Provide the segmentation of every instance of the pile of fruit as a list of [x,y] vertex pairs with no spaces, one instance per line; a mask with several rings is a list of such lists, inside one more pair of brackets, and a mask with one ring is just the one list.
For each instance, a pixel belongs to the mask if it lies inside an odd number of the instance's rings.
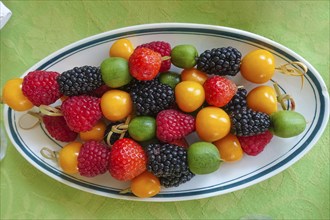
[[[109,57],[105,58],[98,67],[85,65],[70,69],[62,73],[40,70],[30,72],[23,78],[10,79],[3,88],[3,101],[15,111],[25,111],[38,118],[52,137],[63,143],[63,147],[54,156],[62,170],[69,174],[79,174],[90,178],[107,173],[119,181],[130,181],[130,187],[120,193],[130,192],[139,197],[150,197],[159,193],[162,187],[176,187],[190,180],[196,175],[208,174],[218,170],[222,162],[233,162],[241,160],[244,155],[255,156],[261,153],[274,136],[285,138],[296,136],[303,132],[306,126],[305,118],[293,109],[294,103],[291,96],[280,94],[276,83],[272,86],[262,85],[271,79],[275,71],[275,63],[273,55],[268,51],[260,49],[252,51],[243,57],[240,51],[233,47],[224,47],[207,50],[200,54],[193,45],[177,45],[172,48],[170,44],[164,41],[147,42],[134,48],[128,39],[120,39],[113,43],[109,51]],[[242,77],[256,86],[249,92],[243,87],[234,83],[231,78],[241,73]],[[187,137],[195,132],[200,139],[196,142],[188,144]],[[284,101],[291,102],[292,109],[278,109],[279,103],[285,107]],[[181,74],[171,71],[172,64],[182,70]],[[38,107],[38,112],[31,111],[31,107]],[[59,101],[60,105],[54,106]]]

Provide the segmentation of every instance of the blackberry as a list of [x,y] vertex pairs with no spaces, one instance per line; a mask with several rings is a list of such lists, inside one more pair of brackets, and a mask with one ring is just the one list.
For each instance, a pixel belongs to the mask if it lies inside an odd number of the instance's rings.
[[161,185],[162,185],[167,188],[172,187],[177,187],[182,184],[191,180],[194,176],[194,175],[191,171],[187,171],[189,172],[184,173],[179,177],[172,176],[168,177],[161,177],[159,178]]
[[133,91],[135,91],[139,89],[139,87],[140,87],[145,84],[146,81],[140,81],[134,78],[130,81],[131,82],[125,85],[126,86],[121,87],[121,89],[129,93]]
[[88,94],[92,92],[104,84],[100,71],[99,67],[87,66],[88,65],[80,67],[75,67],[62,73],[57,79],[58,85],[59,83],[60,90],[63,95],[70,96],[75,96],[84,94]]
[[165,143],[166,144],[149,144],[146,148],[146,152],[148,160],[147,165],[147,170],[152,173],[156,176],[160,178],[161,184],[166,187],[178,186],[190,180],[194,175],[189,169],[187,159],[187,150],[184,148],[173,144],[169,144]]
[[[113,129],[115,128],[124,132],[125,132],[124,136],[122,137],[129,137],[129,134],[126,129],[119,128],[116,126],[121,126],[119,125],[124,123],[122,122],[110,122],[107,126],[105,131],[103,140],[107,145],[112,146],[116,140],[117,141],[120,138],[121,134],[122,133],[117,132],[114,130]],[[110,135],[110,133],[112,129],[112,133]]]
[[250,136],[259,134],[264,132],[268,130],[270,126],[270,118],[267,114],[260,112],[253,111],[253,110],[247,107],[243,107],[233,111],[229,114],[231,121],[231,133],[238,136]]
[[222,108],[228,113],[229,113],[237,109],[239,109],[247,106],[247,102],[246,100],[247,94],[247,90],[243,88],[239,87],[236,93],[227,105],[226,105]]
[[212,48],[214,49],[204,51],[197,59],[197,69],[201,71],[205,72],[209,74],[213,74],[223,76],[227,75],[234,76],[239,72],[240,68],[240,64],[242,55],[241,54],[236,48],[230,47],[224,47],[220,48]]
[[135,81],[126,88],[130,91],[130,94],[135,107],[136,113],[138,115],[144,115],[155,116],[159,112],[165,109],[167,109],[173,105],[175,100],[174,96],[174,92],[172,88],[168,85],[163,84],[158,81],[158,79],[147,81]]

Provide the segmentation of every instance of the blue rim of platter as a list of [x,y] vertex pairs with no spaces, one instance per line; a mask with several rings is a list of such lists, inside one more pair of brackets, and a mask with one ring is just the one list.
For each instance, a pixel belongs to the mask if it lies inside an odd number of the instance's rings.
[[[262,48],[266,48],[272,51],[282,58],[288,61],[297,61],[297,57],[291,55],[274,45],[275,43],[267,39],[269,43],[258,39],[260,36],[252,34],[248,32],[239,32],[235,29],[227,28],[222,29],[216,26],[209,26],[213,28],[209,28],[206,24],[204,28],[193,25],[187,27],[177,26],[172,27],[165,25],[165,27],[143,28],[139,28],[131,30],[115,33],[111,31],[100,35],[99,37],[88,40],[76,46],[65,49],[55,56],[50,55],[51,58],[41,63],[36,64],[33,69],[46,70],[62,60],[80,51],[99,45],[110,42],[123,37],[127,38],[137,36],[141,36],[159,34],[182,34],[212,36],[224,38],[245,43]],[[200,196],[201,198],[205,195],[223,191],[224,192],[236,188],[243,188],[243,186],[278,170],[296,158],[300,154],[307,149],[311,142],[316,141],[316,135],[319,131],[323,122],[327,120],[327,115],[325,111],[328,103],[325,96],[322,95],[322,86],[317,78],[309,69],[307,73],[304,77],[312,88],[316,102],[313,119],[309,128],[315,127],[311,134],[309,130],[301,138],[293,148],[299,144],[302,144],[291,153],[289,156],[277,163],[275,163],[277,159],[264,166],[265,169],[260,168],[250,173],[232,180],[215,185],[191,190],[173,191],[161,193],[152,198],[168,198]],[[10,133],[13,139],[20,149],[29,158],[42,169],[66,181],[97,192],[101,192],[118,196],[119,189],[103,186],[85,181],[66,174],[60,170],[46,163],[27,146],[19,133],[15,122],[16,120],[14,111],[8,107],[7,115]],[[132,197],[131,193],[119,196],[122,197]],[[306,139],[303,144],[299,143],[304,139]],[[309,133],[307,140],[305,136]],[[247,33],[251,36],[243,35]],[[257,36],[258,38],[252,37]]]

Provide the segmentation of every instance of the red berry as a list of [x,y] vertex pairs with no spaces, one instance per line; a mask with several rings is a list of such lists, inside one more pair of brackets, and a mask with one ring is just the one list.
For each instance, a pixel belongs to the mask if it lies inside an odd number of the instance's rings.
[[43,122],[48,133],[54,138],[59,141],[66,142],[70,142],[74,141],[77,137],[78,133],[75,132],[70,129],[67,124],[63,116],[50,116],[47,115],[43,116]]
[[172,142],[172,141],[180,139],[191,133],[195,130],[195,120],[193,116],[186,114],[183,113],[177,110],[169,109],[168,110],[164,110],[159,113],[158,114],[156,118],[157,131],[156,132],[158,140],[168,143]]
[[107,145],[100,143],[102,142],[94,141],[88,141],[83,144],[79,153],[78,158],[78,168],[80,175],[88,177],[93,177],[102,174],[106,172],[108,168],[108,164],[109,160],[110,150]]
[[133,54],[130,56],[129,61],[129,67],[131,75],[135,78],[139,80],[151,80],[155,78],[159,72],[162,60],[161,59],[161,55],[158,53],[152,50],[147,48],[142,47],[134,50]]
[[94,125],[98,122],[102,115],[100,104],[100,98],[90,96],[86,95],[82,95],[80,96],[73,96],[68,98],[63,102],[61,106],[61,110],[66,121],[70,129],[76,132],[82,132],[87,131],[92,129]]
[[116,141],[112,147],[110,152],[109,163],[109,171],[113,178],[122,181],[127,181],[131,180],[146,170],[146,166],[147,160],[146,155],[142,147],[136,142],[129,138],[123,138]]
[[186,148],[190,147],[189,146],[189,145],[185,138],[181,138],[181,139],[174,140],[168,143],[171,144],[172,144]]
[[[152,42],[140,45],[137,47],[135,48],[138,48],[143,47],[148,48],[156,52],[160,53],[162,57],[169,56],[171,55],[171,46],[168,42],[160,41],[154,41]],[[159,72],[164,72],[169,70],[171,66],[171,60],[169,59],[167,60],[163,60],[161,64],[161,66]]]
[[28,73],[23,79],[22,87],[22,91],[25,96],[36,106],[40,106],[41,104],[46,105],[50,105],[56,101],[62,96],[60,92],[59,86],[56,79],[60,74],[57,72],[38,70]]
[[256,135],[250,136],[239,136],[238,139],[243,150],[246,154],[253,156],[255,156],[262,152],[268,143],[270,143],[271,139],[272,139],[273,135],[270,131],[267,130],[266,132]]
[[101,98],[104,93],[110,90],[110,86],[109,88],[108,86],[104,84],[102,85],[95,90],[90,93],[89,95]]
[[221,76],[213,76],[209,78],[208,78],[203,85],[205,93],[205,98],[208,104],[217,107],[222,107],[226,105],[232,98],[236,93],[237,89],[237,87],[235,83],[228,79]]

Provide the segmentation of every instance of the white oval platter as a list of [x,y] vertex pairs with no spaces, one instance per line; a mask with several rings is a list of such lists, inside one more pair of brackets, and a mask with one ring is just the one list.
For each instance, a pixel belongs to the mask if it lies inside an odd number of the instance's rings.
[[[63,173],[56,163],[41,156],[40,149],[46,146],[51,149],[58,150],[65,144],[52,140],[42,125],[36,127],[30,130],[22,130],[18,125],[18,120],[24,112],[16,112],[5,106],[4,111],[5,126],[11,141],[24,158],[35,167],[55,180],[84,191],[112,198],[147,201],[174,201],[198,199],[229,193],[255,184],[272,177],[290,166],[305,155],[316,143],[326,127],[329,116],[329,95],[326,86],[319,73],[303,58],[291,50],[273,41],[258,35],[244,31],[226,27],[207,25],[179,23],[160,23],[134,26],[106,32],[81,40],[63,48],[45,58],[26,71],[21,77],[34,70],[52,70],[60,73],[73,67],[87,65],[99,66],[102,61],[108,57],[108,52],[113,42],[121,38],[128,38],[134,46],[153,41],[168,41],[172,47],[181,44],[193,44],[200,53],[207,49],[231,46],[237,48],[243,56],[252,50],[260,48],[268,50],[275,56],[276,66],[295,61],[303,62],[308,68],[308,72],[304,75],[304,85],[302,89],[300,78],[277,73],[273,78],[280,86],[282,91],[293,96],[296,102],[296,111],[304,115],[308,123],[304,132],[298,136],[286,139],[274,137],[271,142],[262,153],[255,157],[245,155],[241,161],[233,163],[222,163],[220,169],[212,174],[195,176],[191,181],[174,188],[162,189],[161,193],[152,198],[140,199],[130,194],[119,195],[119,191],[129,186],[129,183],[116,181],[108,173],[92,178],[87,178],[76,175],[70,175]],[[232,79],[239,85],[243,85],[249,90],[258,85],[246,82],[239,74]],[[178,72],[182,71],[172,65],[172,70]],[[196,136],[192,135],[188,141],[193,142]]]

